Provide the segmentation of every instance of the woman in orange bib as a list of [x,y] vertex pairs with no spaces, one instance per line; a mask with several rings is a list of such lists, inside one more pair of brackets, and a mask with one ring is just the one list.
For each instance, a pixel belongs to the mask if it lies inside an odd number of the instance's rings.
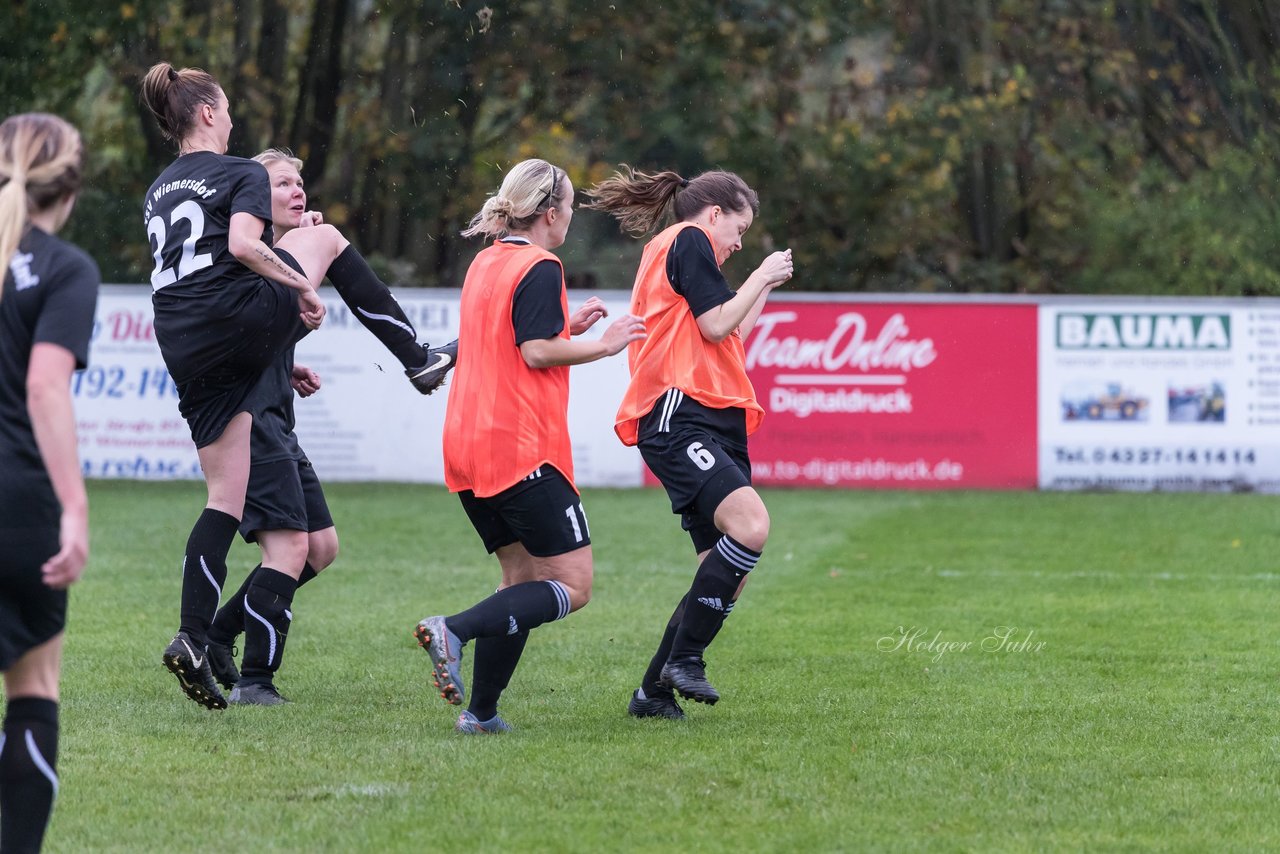
[[733,607],[768,538],[770,516],[751,484],[747,440],[764,417],[746,372],[742,341],[753,327],[771,291],[792,277],[791,251],[771,253],[735,293],[719,269],[740,244],[758,209],[758,195],[736,174],[714,170],[688,181],[670,170],[651,175],[627,168],[595,186],[590,193],[595,201],[587,207],[612,213],[632,234],[652,233],[671,209],[677,221],[654,236],[645,247],[633,290],[632,312],[643,319],[648,336],[629,347],[630,382],[614,426],[625,445],[638,445],[646,464],[664,486],[694,545],[699,565],[692,584],[669,621],[661,643],[628,707],[635,717],[683,718],[674,694],[712,705],[720,696],[706,678],[703,654]]
[[466,696],[461,675],[461,649],[469,640],[476,639],[469,708],[461,714],[455,728],[466,734],[499,733],[510,728],[497,714],[497,702],[515,670],[530,630],[585,606],[591,595],[592,557],[587,521],[573,478],[571,447],[567,426],[568,367],[614,355],[645,335],[641,321],[630,314],[612,323],[598,341],[572,341],[606,314],[603,303],[594,297],[570,315],[561,261],[549,251],[563,244],[573,213],[574,189],[565,171],[534,158],[514,167],[462,236],[489,235],[498,239],[478,254],[467,272],[461,297],[458,365],[450,389],[443,438],[446,484],[456,494],[489,552],[499,557],[503,580],[497,592],[458,615],[426,617],[414,630],[420,644],[431,657],[436,687],[448,702],[460,705]]

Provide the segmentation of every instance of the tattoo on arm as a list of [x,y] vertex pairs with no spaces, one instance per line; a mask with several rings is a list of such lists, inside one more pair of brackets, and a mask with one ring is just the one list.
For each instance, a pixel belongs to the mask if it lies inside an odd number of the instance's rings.
[[296,273],[292,268],[285,264],[273,253],[264,247],[259,247],[256,251],[262,259],[274,268],[278,272],[286,277],[288,281],[296,284],[301,282]]

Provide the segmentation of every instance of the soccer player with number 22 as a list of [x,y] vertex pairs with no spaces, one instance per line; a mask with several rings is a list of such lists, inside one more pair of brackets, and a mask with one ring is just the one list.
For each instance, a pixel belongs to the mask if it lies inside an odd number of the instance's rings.
[[[153,66],[142,81],[142,99],[166,137],[177,144],[179,155],[152,184],[144,200],[144,225],[155,263],[152,276],[155,339],[178,390],[180,412],[188,422],[208,488],[208,503],[192,529],[184,552],[180,630],[164,651],[162,660],[190,699],[210,709],[226,709],[227,701],[213,679],[206,648],[207,631],[219,603],[226,576],[226,557],[242,516],[250,466],[251,413],[262,407],[260,377],[306,333],[320,326],[326,310],[315,289],[326,276],[356,316],[401,361],[415,387],[428,394],[443,377],[423,385],[433,361],[389,291],[339,231],[328,224],[292,230],[273,246],[271,192],[266,169],[259,162],[226,155],[232,122],[227,96],[214,78],[200,69],[176,69],[163,61]],[[256,581],[276,595],[263,615],[277,633],[285,630],[296,579],[265,565]]]

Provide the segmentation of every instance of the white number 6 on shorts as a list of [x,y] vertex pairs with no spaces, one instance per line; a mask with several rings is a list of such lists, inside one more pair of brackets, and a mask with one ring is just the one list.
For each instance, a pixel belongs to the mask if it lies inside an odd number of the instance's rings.
[[715,465],[715,457],[705,448],[701,442],[694,442],[687,447],[687,455],[701,471],[708,471]]

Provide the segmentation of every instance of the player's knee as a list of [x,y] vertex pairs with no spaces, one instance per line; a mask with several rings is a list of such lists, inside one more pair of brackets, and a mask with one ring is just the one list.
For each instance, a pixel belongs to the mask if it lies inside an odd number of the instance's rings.
[[9,700],[18,697],[34,697],[57,700],[60,670],[59,664],[64,634],[60,632],[51,639],[25,653],[14,662],[4,674],[5,695]]
[[287,251],[294,247],[306,253],[319,252],[322,258],[326,255],[334,259],[349,245],[349,241],[335,226],[326,223],[310,227],[293,229],[279,241],[279,246]]
[[307,552],[305,540],[293,540],[277,544],[265,558],[264,563],[273,566],[279,566],[282,570],[286,567],[300,567],[306,562]]
[[308,237],[312,240],[328,245],[336,245],[340,241],[346,243],[345,239],[339,230],[334,226],[325,222],[324,224],[313,226],[301,232],[304,236]]
[[329,250],[334,259],[345,250],[351,244],[342,233],[335,226],[328,224],[323,224],[316,227],[324,230],[324,235],[325,245]]
[[308,536],[305,532],[289,530],[259,533],[259,543],[262,549],[263,564],[286,574],[296,577],[301,571],[308,558],[309,543]]
[[311,533],[309,537],[307,561],[317,573],[326,568],[334,562],[339,552],[339,541],[334,527]]
[[725,533],[744,546],[758,552],[763,551],[769,535],[770,527],[770,519],[767,511],[762,504],[757,508],[739,513],[726,520]]
[[570,613],[580,610],[588,604],[591,598],[592,592],[590,582],[585,585],[571,586],[567,585],[570,595]]

